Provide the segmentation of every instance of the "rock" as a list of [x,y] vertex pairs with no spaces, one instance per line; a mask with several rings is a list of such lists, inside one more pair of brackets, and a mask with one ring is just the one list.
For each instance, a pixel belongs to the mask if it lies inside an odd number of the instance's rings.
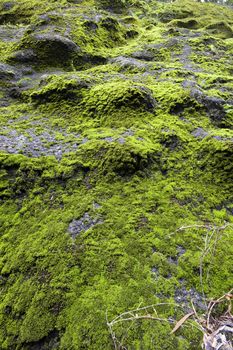
[[141,60],[150,61],[152,61],[154,57],[154,54],[152,52],[145,50],[141,50],[143,51],[137,51],[131,54],[133,55],[130,55],[134,58]]
[[64,100],[71,101],[76,101],[76,102],[82,98],[82,89],[86,89],[90,86],[87,80],[81,79],[77,76],[69,76],[67,77],[62,75],[58,76],[54,75],[49,76],[42,77],[40,83],[41,89],[35,90],[30,96],[33,101],[37,103],[56,102]]
[[121,137],[116,141],[119,143],[123,145],[126,141],[125,140],[123,137]]
[[22,94],[19,87],[18,86],[15,86],[11,87],[8,91],[8,93],[9,97],[13,98],[18,99],[22,97]]
[[163,140],[161,140],[161,142],[165,147],[171,149],[169,150],[173,151],[179,146],[180,142],[180,140],[178,136],[173,134],[169,134],[169,133],[165,136],[164,134],[165,139]]
[[219,21],[221,22],[217,22],[209,24],[206,28],[208,30],[213,34],[224,39],[228,38],[232,38],[233,36],[233,31],[230,25],[231,24],[225,23],[227,22]]
[[127,1],[126,3],[124,0],[113,0],[115,1],[109,0],[96,0],[96,3],[99,8],[102,8],[112,12],[121,13],[122,11],[126,6]]
[[77,55],[73,60],[73,65],[78,69],[89,68],[96,65],[101,65],[106,64],[107,60],[106,58],[100,55],[94,54],[80,54],[82,55]]
[[16,28],[12,26],[6,25],[1,25],[0,28],[0,40],[4,42],[16,42],[20,40],[23,36],[26,30],[26,26],[24,27],[18,27]]
[[176,20],[172,21],[169,25],[176,26],[174,27],[182,28],[195,29],[199,28],[199,22],[194,19],[189,19],[187,20]]
[[104,84],[94,86],[85,97],[83,104],[86,112],[89,116],[93,116],[97,117],[103,114],[108,115],[112,115],[112,112],[116,113],[117,112],[124,108],[136,110],[147,111],[153,112],[156,105],[156,101],[151,90],[143,85],[136,84],[130,81],[124,81],[120,82],[112,82]]
[[196,138],[200,138],[202,139],[208,136],[209,134],[209,133],[205,131],[205,130],[201,128],[198,128],[194,130],[191,134]]
[[113,63],[119,65],[121,68],[126,69],[146,69],[147,67],[147,65],[143,63],[136,59],[122,56],[121,56],[114,58],[110,60],[110,63]]
[[5,80],[14,79],[16,77],[16,73],[15,68],[9,65],[4,63],[0,63],[0,78],[1,80]]
[[117,142],[109,143],[103,147],[101,145],[99,151],[95,150],[95,154],[97,153],[100,160],[98,165],[101,170],[102,174],[114,173],[122,177],[126,176],[127,177],[132,175],[138,172],[146,172],[149,167],[154,164],[158,161],[158,155],[153,149],[149,149],[145,152],[142,152],[141,147],[133,148],[122,140],[122,141],[117,140]]
[[98,24],[96,23],[92,20],[86,20],[83,24],[83,25],[87,30],[96,31],[98,28]]
[[36,52],[38,58],[40,62],[49,66],[63,66],[70,65],[71,61],[75,54],[80,53],[80,48],[71,40],[63,36],[56,34],[34,34],[31,38],[31,44],[33,48]]
[[118,29],[119,24],[117,20],[115,18],[111,17],[106,17],[100,21],[100,25],[109,31],[117,31]]
[[161,22],[166,23],[167,23],[175,19],[182,19],[190,16],[192,17],[193,15],[193,11],[185,8],[183,9],[181,9],[183,8],[175,10],[174,8],[170,10],[170,9],[164,11],[159,14],[159,18]]
[[128,30],[125,35],[126,40],[128,38],[133,38],[137,36],[139,34],[138,31],[131,29],[133,30]]
[[114,142],[114,138],[112,137],[106,137],[101,140],[103,140],[109,142]]
[[206,112],[210,117],[213,122],[219,125],[221,125],[225,116],[226,116],[226,113],[224,109],[225,101],[222,99],[218,97],[210,96],[206,95],[199,90],[192,90],[191,93],[191,97],[195,98],[197,102],[198,102],[203,105],[206,111]]
[[57,45],[58,48],[64,49],[69,52],[77,51],[78,49],[78,47],[74,42],[67,38],[57,34],[36,34],[33,36],[37,43],[43,43],[45,47],[48,47],[52,45]]
[[[64,140],[63,142],[56,140],[56,135],[54,131],[47,128],[47,132],[45,131],[37,136],[33,129],[26,129],[25,131],[29,136],[25,136],[17,131],[10,131],[4,135],[0,135],[0,149],[5,152],[16,154],[20,153],[25,155],[29,157],[35,157],[54,155],[59,161],[62,157],[62,156],[68,153],[76,151],[78,147],[77,139],[79,139],[79,135],[71,134],[67,134],[73,137],[73,142]],[[66,137],[67,135],[66,133],[62,132],[62,136]],[[8,131],[7,127],[4,131]]]
[[191,306],[191,300],[196,308],[202,310],[206,310],[205,300],[204,300],[203,296],[199,293],[193,288],[189,289],[187,289],[183,286],[175,291],[175,300],[178,304],[183,306],[184,308],[186,307],[190,308]]
[[127,137],[129,136],[132,136],[136,133],[132,130],[130,129],[127,130],[121,135]]
[[2,10],[7,11],[11,10],[14,6],[16,4],[13,2],[4,2],[2,5]]
[[101,207],[101,205],[97,203],[94,202],[93,204],[93,208],[96,209],[100,209]]
[[81,232],[86,232],[86,231],[94,226],[98,223],[101,223],[101,221],[97,219],[94,219],[90,217],[89,213],[86,212],[81,218],[77,220],[73,220],[69,225],[68,230],[74,240]]
[[41,14],[43,15],[39,15],[38,20],[39,18],[40,24],[47,25],[51,22],[51,17],[47,14]]
[[196,81],[194,80],[184,80],[182,83],[182,87],[186,89],[195,89],[197,85]]
[[52,331],[46,336],[42,339],[37,342],[33,342],[28,344],[28,349],[33,350],[37,350],[58,349],[59,343],[60,341],[59,332],[55,330],[56,331]]
[[10,59],[16,62],[23,63],[35,62],[37,58],[37,56],[35,52],[31,49],[26,49],[24,50],[20,50],[15,52]]

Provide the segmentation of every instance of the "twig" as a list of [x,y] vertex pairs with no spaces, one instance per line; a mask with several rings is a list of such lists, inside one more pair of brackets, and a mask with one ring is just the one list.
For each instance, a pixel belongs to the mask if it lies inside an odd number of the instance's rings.
[[[204,259],[207,255],[211,248],[210,243],[215,232],[216,232],[216,228],[214,226],[213,231],[209,238],[209,233],[208,231],[205,237],[205,246],[202,252],[200,259],[200,264],[199,262],[200,270],[200,283],[202,290],[202,295],[205,296],[203,282],[203,265]],[[205,300],[204,300],[206,307],[207,307]]]
[[112,339],[114,345],[114,349],[117,350],[117,346],[115,333],[113,332],[111,323],[108,322],[108,318],[107,311],[106,309],[106,319],[107,325],[109,329]]
[[195,224],[193,225],[182,226],[175,231],[176,232],[182,231],[187,229],[194,228],[203,228],[211,230],[214,227],[211,225]]
[[[114,350],[124,349],[124,347],[122,343],[126,336],[125,334],[123,338],[120,342],[117,338],[116,335],[113,330],[114,326],[120,323],[127,322],[134,322],[140,320],[149,320],[163,322],[174,322],[170,320],[165,318],[158,317],[158,314],[156,310],[156,307],[163,306],[181,307],[182,306],[175,304],[177,303],[156,303],[158,304],[154,304],[147,306],[143,307],[139,307],[135,309],[127,311],[122,313],[116,317],[110,322],[109,322],[106,310],[106,320],[109,330],[114,346]],[[149,310],[151,309],[155,315],[149,313],[143,314],[139,314],[141,313]],[[132,325],[128,328],[128,330],[130,329]]]
[[144,319],[154,320],[164,322],[172,322],[167,319],[160,318],[151,316],[152,315],[145,315],[139,316],[141,315],[135,315],[135,316],[127,318],[123,318],[118,320],[113,323],[110,324],[112,325],[116,325],[114,324],[120,323],[126,321],[132,321]]
[[160,306],[170,306],[181,307],[181,306],[175,303],[156,303],[158,304],[153,304],[148,306],[142,307],[128,311],[125,312],[119,315],[114,319],[111,322],[112,324],[117,320],[120,318],[121,318],[126,315],[134,315],[135,312],[140,312],[138,311],[146,310],[152,308],[154,309],[155,307]]

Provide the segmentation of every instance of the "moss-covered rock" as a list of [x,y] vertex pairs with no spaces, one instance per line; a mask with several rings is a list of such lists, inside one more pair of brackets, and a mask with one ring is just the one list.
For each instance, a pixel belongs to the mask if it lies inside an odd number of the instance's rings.
[[[190,310],[191,299],[198,313],[205,313],[205,299],[222,296],[232,285],[232,230],[233,218],[232,195],[233,86],[232,73],[232,10],[225,6],[182,0],[171,3],[139,0],[125,1],[64,0],[47,2],[43,0],[15,0],[11,2],[2,1],[0,17],[0,124],[1,128],[0,143],[0,348],[4,350],[90,350],[120,348],[154,350],[201,350],[202,334],[188,323],[175,334],[171,334],[172,325]],[[112,330],[117,338],[115,347],[108,324],[122,313],[140,308],[138,315],[145,315],[144,310],[165,322],[145,319],[130,320],[114,323]],[[153,308],[143,309],[145,305],[159,304]]]
[[85,109],[87,115],[94,117],[107,116],[108,114],[111,118],[111,114],[118,111],[122,111],[123,119],[127,109],[135,110],[153,111],[156,105],[156,102],[154,98],[151,90],[146,87],[142,85],[136,84],[130,81],[114,81],[108,83],[94,86],[86,95],[82,103]]
[[35,89],[30,95],[32,101],[41,103],[50,102],[58,102],[62,100],[71,101],[78,103],[81,99],[83,94],[83,90],[87,89],[89,86],[88,80],[83,80],[78,77],[72,76],[66,78],[62,75],[63,76],[57,76],[53,75],[48,77],[39,83],[44,87],[35,91]]
[[207,25],[206,28],[212,34],[219,36],[219,37],[224,39],[231,38],[233,37],[233,30],[231,26],[228,23],[221,21]]
[[[29,48],[26,52],[24,51],[20,54],[19,52],[14,54],[13,59],[19,61],[36,61],[40,64],[55,67],[63,67],[71,66],[73,57],[80,52],[79,47],[71,40],[67,38],[57,34],[32,34],[27,40],[26,44]],[[21,45],[24,46],[25,42]]]
[[111,10],[119,12],[120,10],[120,12],[128,5],[126,1],[124,0],[112,0],[114,1],[106,0],[97,0],[95,1],[98,7],[99,6],[101,8],[108,9],[106,10]]

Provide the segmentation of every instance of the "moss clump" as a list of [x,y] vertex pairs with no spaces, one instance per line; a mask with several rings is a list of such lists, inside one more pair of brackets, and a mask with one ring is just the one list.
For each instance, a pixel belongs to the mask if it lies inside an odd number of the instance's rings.
[[178,27],[180,28],[197,29],[201,26],[200,25],[197,20],[193,19],[187,19],[185,20],[174,20],[169,23],[170,26]]
[[176,3],[173,5],[169,5],[160,10],[159,14],[159,18],[162,22],[167,23],[173,20],[174,19],[181,19],[189,17],[194,17],[194,13],[196,12],[196,9],[194,9],[193,3],[189,2],[182,2],[184,3],[178,2],[180,3]]
[[[2,1],[0,5],[0,9],[1,13],[0,18],[0,23],[3,24],[14,24],[12,25],[26,24],[26,25],[30,24],[38,13],[44,12],[48,12],[54,10],[57,6],[55,1],[53,1],[49,4],[45,1],[32,0],[30,3],[26,0],[21,0],[19,1]],[[64,1],[63,4],[64,6]]]
[[114,1],[108,0],[95,0],[96,3],[98,7],[109,10],[118,11],[116,12],[121,12],[128,4],[129,3],[125,0],[112,0]]
[[231,26],[227,23],[223,21],[219,21],[219,22],[212,23],[207,26],[206,27],[206,28],[210,33],[219,37],[223,39],[232,38],[233,36],[233,30]]
[[98,143],[89,143],[83,146],[81,150],[82,155],[82,159],[85,159],[88,163],[88,159],[92,159],[90,166],[91,168],[96,169],[101,173],[108,176],[110,178],[115,175],[126,176],[130,176],[135,173],[143,174],[148,172],[148,168],[155,166],[157,168],[161,167],[160,166],[161,146],[158,144],[151,145],[151,144],[142,143],[120,144],[119,142],[115,142],[111,144],[107,144],[105,141],[101,146],[98,141]]
[[233,179],[232,175],[233,173],[232,163],[233,159],[233,146],[231,141],[227,141],[223,142],[221,141],[221,137],[217,138],[216,136],[217,140],[212,140],[208,142],[203,142],[203,148],[200,154],[201,161],[204,166],[212,169],[213,173],[218,172],[219,180],[229,182],[229,184],[232,183]]
[[82,103],[88,116],[97,117],[109,115],[109,116],[116,111],[122,111],[129,109],[134,109],[148,111],[153,111],[156,105],[156,102],[154,98],[151,90],[144,86],[130,81],[113,81],[108,83],[94,86],[86,95]]
[[71,101],[75,101],[76,103],[81,99],[83,94],[81,89],[87,89],[89,85],[87,81],[77,78],[72,77],[57,76],[53,75],[48,77],[45,81],[41,82],[41,85],[45,85],[43,88],[36,91],[34,90],[30,95],[32,101],[40,103],[49,102],[57,102],[62,100]]

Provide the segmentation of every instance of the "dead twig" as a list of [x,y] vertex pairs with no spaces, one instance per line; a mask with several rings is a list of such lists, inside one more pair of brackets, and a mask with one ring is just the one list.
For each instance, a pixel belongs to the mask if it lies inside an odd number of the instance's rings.
[[[106,320],[113,343],[114,347],[115,350],[124,349],[124,347],[122,343],[125,337],[119,341],[116,336],[115,332],[113,330],[114,326],[121,323],[128,322],[133,322],[141,320],[149,320],[163,322],[170,322],[168,323],[174,322],[169,319],[160,317],[159,318],[156,308],[160,307],[161,306],[165,306],[180,307],[180,306],[174,303],[156,303],[158,304],[154,304],[147,306],[143,307],[139,307],[135,309],[127,311],[122,313],[116,317],[110,322],[109,322],[106,310]],[[128,329],[132,327],[130,326]]]

